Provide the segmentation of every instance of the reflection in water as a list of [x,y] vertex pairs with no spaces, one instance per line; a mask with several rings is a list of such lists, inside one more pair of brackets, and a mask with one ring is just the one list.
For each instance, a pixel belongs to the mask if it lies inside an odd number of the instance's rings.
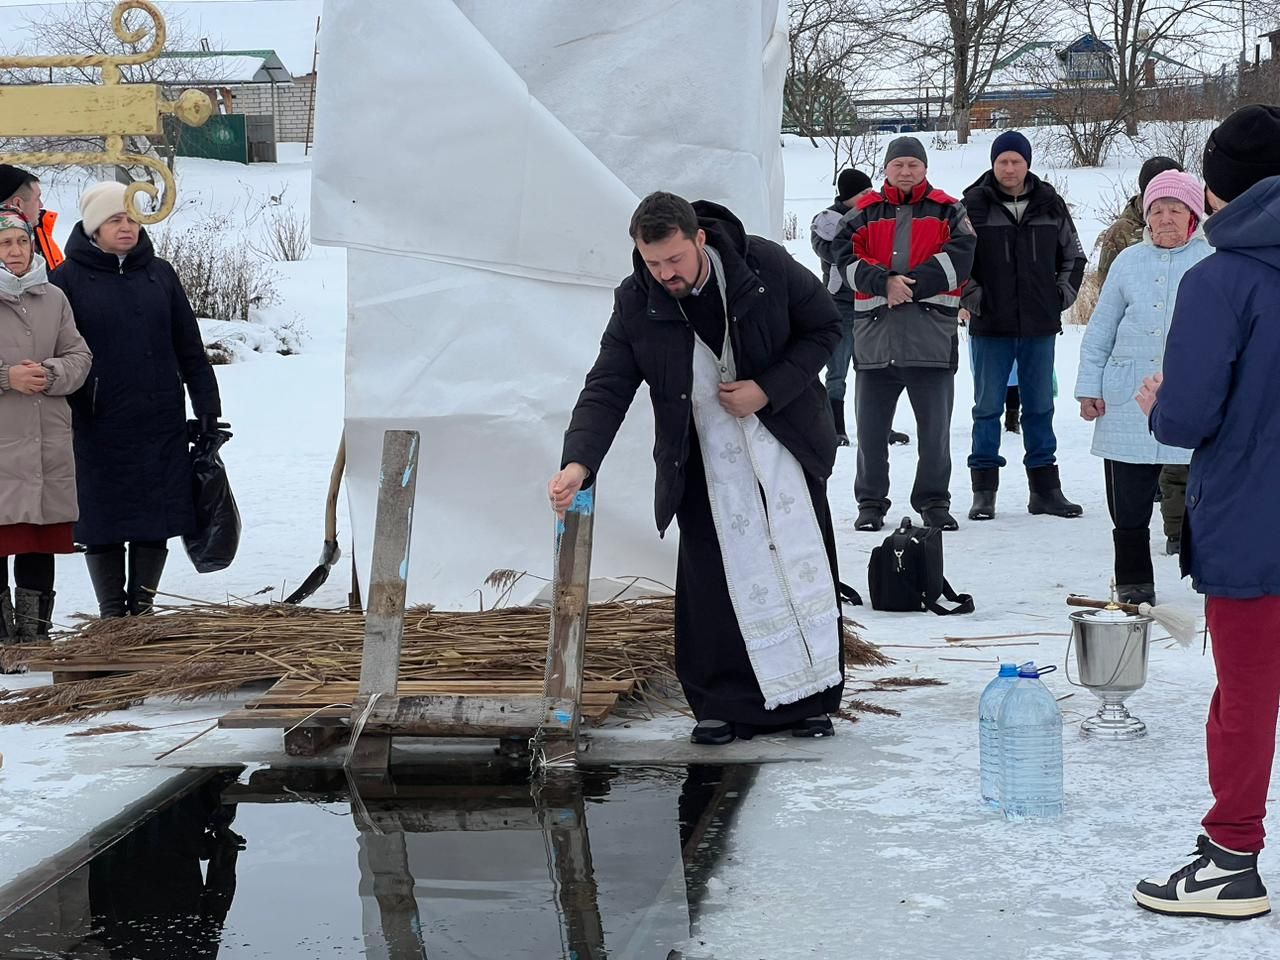
[[675,957],[698,916],[736,808],[756,773],[748,766],[558,772],[531,787],[521,766],[495,763],[475,766],[442,765],[396,770],[387,778],[349,780],[340,769],[257,770],[241,782],[234,773],[216,773],[23,909],[0,921],[0,959],[44,957],[146,960],[226,957],[368,957],[389,960],[477,960],[526,957],[589,960]]

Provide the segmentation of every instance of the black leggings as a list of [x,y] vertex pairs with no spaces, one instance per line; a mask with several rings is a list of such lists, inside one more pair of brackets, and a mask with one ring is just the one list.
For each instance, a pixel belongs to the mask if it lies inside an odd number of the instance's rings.
[[[13,559],[14,580],[16,587],[45,592],[52,591],[54,583],[55,562],[53,554],[43,553],[16,554]],[[0,556],[0,588],[7,591],[9,587],[8,568],[8,559]]]

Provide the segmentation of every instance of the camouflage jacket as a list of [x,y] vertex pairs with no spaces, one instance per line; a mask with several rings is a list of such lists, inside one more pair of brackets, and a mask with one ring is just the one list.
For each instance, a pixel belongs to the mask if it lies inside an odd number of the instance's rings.
[[1141,241],[1146,226],[1141,207],[1141,198],[1137,196],[1131,198],[1118,219],[1098,239],[1099,253],[1098,271],[1100,284],[1104,282],[1115,257],[1126,248]]

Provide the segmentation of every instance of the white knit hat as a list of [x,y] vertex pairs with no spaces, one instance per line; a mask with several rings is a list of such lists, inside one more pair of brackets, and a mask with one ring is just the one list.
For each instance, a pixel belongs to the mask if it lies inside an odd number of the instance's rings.
[[85,191],[80,202],[81,215],[84,232],[91,237],[96,233],[103,223],[115,215],[127,212],[125,197],[127,186],[122,183],[109,181],[94,184]]

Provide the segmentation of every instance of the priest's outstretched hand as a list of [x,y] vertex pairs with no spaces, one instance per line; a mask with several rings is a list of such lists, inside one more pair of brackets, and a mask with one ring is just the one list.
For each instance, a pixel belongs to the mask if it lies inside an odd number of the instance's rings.
[[559,471],[549,482],[548,491],[551,504],[556,513],[561,516],[573,503],[575,498],[589,475],[589,470],[580,463],[572,462]]
[[754,380],[721,383],[719,400],[722,407],[734,417],[743,418],[754,414],[768,404],[769,398]]

